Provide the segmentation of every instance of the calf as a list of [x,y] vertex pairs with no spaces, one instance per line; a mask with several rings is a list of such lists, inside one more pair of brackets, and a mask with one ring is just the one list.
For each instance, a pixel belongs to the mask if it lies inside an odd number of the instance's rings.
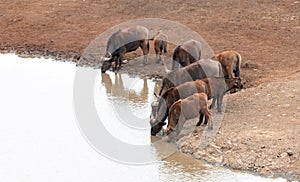
[[168,39],[167,35],[164,34],[159,31],[154,37],[153,39],[154,41],[154,51],[155,49],[157,63],[159,63],[161,60],[164,61],[162,58],[162,54],[166,54],[167,53],[167,49]]
[[240,70],[242,58],[240,54],[238,52],[230,50],[231,51],[224,51],[220,53],[213,57],[216,59],[221,63],[223,70],[224,76],[225,78],[229,78],[240,77]]
[[204,93],[196,93],[182,100],[177,101],[171,106],[168,117],[168,125],[166,130],[166,134],[167,136],[171,133],[169,132],[175,131],[175,136],[178,137],[183,127],[186,120],[195,118],[200,116],[199,122],[197,124],[198,127],[202,122],[203,115],[204,117],[205,115],[205,119],[208,124],[208,129],[212,130],[213,126],[211,116],[211,111],[209,110],[208,103],[208,99],[206,94]]

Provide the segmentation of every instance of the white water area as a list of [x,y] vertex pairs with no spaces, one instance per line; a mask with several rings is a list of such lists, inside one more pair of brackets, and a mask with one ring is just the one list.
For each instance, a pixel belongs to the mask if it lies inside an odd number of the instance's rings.
[[[43,181],[68,182],[86,182],[127,181],[134,182],[147,181],[151,182],[164,181],[238,181],[242,182],[249,181],[287,181],[281,178],[265,178],[243,172],[230,170],[226,168],[216,167],[194,159],[187,155],[176,152],[168,157],[146,165],[134,165],[119,163],[103,156],[90,146],[83,136],[77,123],[73,108],[73,82],[77,67],[73,63],[55,61],[42,58],[22,58],[12,54],[0,54],[0,61],[0,148],[0,179],[4,182],[19,182],[23,181],[38,182]],[[109,115],[114,107],[109,107],[114,103],[128,102],[129,110],[144,121],[145,117],[149,117],[155,84],[152,80],[145,80],[137,78],[132,78],[125,74],[117,75],[110,73],[102,76],[100,72],[95,84],[95,104],[98,113],[105,113],[103,121],[106,128],[116,137],[129,143],[151,145],[150,130],[139,130],[135,132],[135,128],[118,125],[118,117]],[[119,87],[116,76],[122,80],[124,93],[117,93]],[[129,87],[135,91],[131,92],[126,82],[131,79],[135,79],[135,85]],[[105,118],[110,118],[111,125]]]

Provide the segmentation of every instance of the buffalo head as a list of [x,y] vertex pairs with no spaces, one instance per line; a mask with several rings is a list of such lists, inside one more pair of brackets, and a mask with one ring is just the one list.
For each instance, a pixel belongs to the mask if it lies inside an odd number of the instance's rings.
[[161,131],[162,127],[167,124],[164,122],[155,122],[155,120],[149,122],[153,122],[153,126],[151,126],[151,135],[154,136],[160,131]]
[[112,64],[112,62],[108,61],[104,61],[101,68],[101,72],[104,73],[108,70],[109,70]]
[[236,78],[225,79],[227,80],[227,84],[230,89],[230,93],[234,93],[242,89],[243,89],[243,85],[242,81],[240,77],[234,77]]
[[151,131],[151,135],[154,136],[161,130],[164,125],[166,125],[166,123],[165,122],[161,122],[157,120],[157,113],[159,102],[159,101],[161,98],[159,95],[158,97],[155,93],[155,97],[156,95],[157,100],[152,102],[151,105],[152,110],[151,113],[150,119]]
[[110,52],[108,50],[105,56],[105,57],[102,58],[102,60],[103,64],[102,62],[101,72],[104,73],[108,70],[109,70],[112,64],[112,56]]

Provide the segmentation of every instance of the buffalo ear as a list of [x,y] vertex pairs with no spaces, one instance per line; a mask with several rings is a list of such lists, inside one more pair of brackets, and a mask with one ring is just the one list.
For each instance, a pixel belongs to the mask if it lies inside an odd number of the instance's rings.
[[216,59],[220,61],[222,56],[221,54],[217,54],[216,57]]

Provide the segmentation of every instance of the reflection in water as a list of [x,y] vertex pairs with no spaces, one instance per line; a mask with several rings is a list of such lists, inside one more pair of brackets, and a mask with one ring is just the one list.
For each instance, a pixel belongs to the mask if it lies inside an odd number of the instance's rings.
[[[129,88],[125,88],[122,77],[124,74],[117,73],[116,75],[106,73],[102,73],[101,76],[102,80],[101,81],[102,85],[106,88],[106,93],[109,95],[117,97],[121,97],[130,101],[144,103],[148,102],[149,98],[149,89],[148,84],[149,80],[145,78],[141,79],[131,78],[131,79],[135,80],[130,82],[133,82],[129,86]],[[153,82],[154,84],[154,91],[152,94],[154,93],[158,93],[162,84],[159,82]],[[114,77],[114,82],[112,82],[111,77]],[[142,81],[142,85],[138,83]],[[140,85],[141,86],[143,87],[139,90]],[[128,77],[126,74],[125,76]],[[124,78],[127,79],[129,78]]]
[[131,85],[132,88],[125,88],[124,85],[122,77],[122,74],[118,73],[114,76],[115,78],[113,83],[110,76],[110,75],[106,73],[102,73],[101,75],[102,79],[101,81],[103,85],[104,85],[106,89],[106,93],[112,96],[119,97],[135,102],[147,102],[148,98],[148,86],[147,79],[144,78],[143,81],[143,86],[141,90],[141,91],[134,90],[134,86],[136,85]]
[[154,92],[157,96],[159,94],[162,84],[161,82],[156,82],[154,89]]
[[[136,116],[140,118],[148,118],[150,115],[150,104],[154,98],[152,93],[154,93],[153,88],[158,88],[158,83],[152,81],[145,78],[141,79],[129,77],[128,75],[124,74],[116,73],[118,74],[114,74],[110,73],[102,73],[101,76],[102,80],[100,81],[105,88],[106,92],[109,97],[115,103],[119,104],[118,108],[122,107],[121,111],[122,110],[127,110],[128,115],[132,113]],[[150,86],[152,88],[149,88],[149,84]]]
[[138,95],[134,90],[130,90],[129,93],[129,100],[131,101],[142,102],[146,102],[148,99],[148,85],[147,80],[145,77],[143,80],[143,86],[141,91]]
[[115,76],[114,84],[112,81],[109,74],[105,73],[102,73],[101,75],[102,79],[101,81],[103,85],[104,85],[106,89],[106,93],[109,95],[125,98],[127,98],[127,95],[124,86],[122,78],[122,75],[118,73]]

